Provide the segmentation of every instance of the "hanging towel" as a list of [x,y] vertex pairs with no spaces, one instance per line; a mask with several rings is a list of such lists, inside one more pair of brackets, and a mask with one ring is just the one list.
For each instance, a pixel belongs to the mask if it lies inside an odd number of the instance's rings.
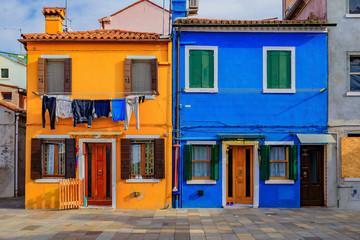
[[94,109],[94,105],[92,100],[79,100],[77,99],[72,101],[72,108],[74,124],[74,126],[75,128],[78,123],[87,123],[89,128],[91,127],[93,117]]
[[56,98],[52,97],[43,96],[42,101],[42,124],[44,129],[45,127],[45,114],[47,109],[49,111],[50,119],[50,125],[52,130],[55,129],[55,121],[56,103]]
[[68,97],[70,96],[56,96],[56,119],[58,122],[58,117],[65,119],[66,118],[73,118],[72,107],[72,100]]
[[126,116],[124,125],[124,129],[127,130],[128,130],[131,114],[133,110],[136,120],[136,128],[138,131],[140,127],[139,118],[139,97],[131,97],[126,98]]
[[125,99],[113,99],[115,100],[111,100],[112,110],[112,120],[115,121],[124,121],[125,119]]
[[110,113],[110,100],[96,100],[94,101],[95,113],[95,117],[99,118],[102,117],[109,117]]

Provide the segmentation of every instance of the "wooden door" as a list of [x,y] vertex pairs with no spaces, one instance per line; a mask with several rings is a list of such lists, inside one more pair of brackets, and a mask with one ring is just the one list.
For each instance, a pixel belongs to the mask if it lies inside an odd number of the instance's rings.
[[324,162],[323,155],[323,146],[301,146],[301,159],[300,157],[301,164],[300,172],[301,204],[303,206],[324,206],[324,177],[323,166]]
[[227,202],[237,204],[253,204],[253,148],[250,146],[231,146],[228,151],[227,174]]
[[96,143],[86,144],[86,167],[85,165],[86,173],[85,179],[86,181],[86,195],[88,199],[88,205],[112,205],[112,190],[111,185],[112,179],[111,162],[111,144]]

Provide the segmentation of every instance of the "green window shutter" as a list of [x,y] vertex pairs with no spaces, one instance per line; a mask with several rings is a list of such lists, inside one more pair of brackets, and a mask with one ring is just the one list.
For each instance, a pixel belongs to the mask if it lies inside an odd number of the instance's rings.
[[291,87],[291,51],[267,51],[267,88],[270,89],[290,89]]
[[189,88],[214,88],[214,51],[210,50],[189,50]]
[[183,154],[183,176],[184,180],[191,180],[192,178],[192,164],[191,149],[191,145],[184,145]]
[[261,146],[261,157],[260,174],[261,180],[265,181],[270,179],[270,145],[265,145]]
[[219,180],[219,145],[213,145],[211,149],[211,180]]
[[296,181],[298,178],[298,150],[297,145],[293,145],[289,147],[289,179],[292,180]]

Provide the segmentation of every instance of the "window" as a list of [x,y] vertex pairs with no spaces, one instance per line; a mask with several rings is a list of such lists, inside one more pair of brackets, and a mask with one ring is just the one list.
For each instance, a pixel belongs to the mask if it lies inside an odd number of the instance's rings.
[[288,147],[280,146],[272,146],[270,150],[270,178],[273,179],[287,179],[288,177]]
[[183,152],[183,164],[184,180],[195,180],[199,179],[204,180],[219,180],[219,145],[185,145]]
[[50,178],[76,178],[76,170],[75,172],[76,167],[75,163],[76,155],[76,143],[75,139],[43,139],[33,138],[31,141],[31,179]]
[[12,100],[12,93],[10,92],[2,92],[2,99],[5,100]]
[[126,95],[149,95],[158,94],[158,60],[149,56],[147,60],[145,56],[129,56],[129,58],[125,59],[125,91]]
[[185,91],[190,92],[218,92],[218,48],[215,46],[186,46],[185,49],[186,56],[185,65],[186,78],[185,81]]
[[164,139],[121,139],[121,179],[165,179],[165,160],[164,143]]
[[1,79],[9,79],[9,69],[7,68],[1,68]]
[[263,93],[295,93],[295,47],[264,47],[263,50],[263,89]]
[[360,91],[360,56],[350,56],[350,91]]
[[43,175],[44,177],[51,176],[60,176],[64,177],[65,175],[65,141],[63,140],[44,140],[42,144],[43,152]]
[[131,150],[132,150],[131,169],[131,178],[154,178],[154,142],[152,141],[132,141]]
[[349,13],[352,14],[360,14],[360,0],[349,0]]
[[47,93],[56,94],[60,94],[71,93],[72,89],[72,58],[39,58],[38,63],[38,90],[40,94]]
[[271,145],[263,145],[260,149],[261,153],[260,176],[262,181],[271,180],[298,180],[298,149],[296,145],[283,146],[277,145],[269,146]]

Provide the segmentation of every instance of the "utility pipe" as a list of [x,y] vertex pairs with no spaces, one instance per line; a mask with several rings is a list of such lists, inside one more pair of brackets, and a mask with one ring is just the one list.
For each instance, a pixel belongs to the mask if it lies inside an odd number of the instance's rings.
[[15,197],[18,197],[18,129],[19,123],[18,125],[19,119],[19,113],[15,113],[16,118],[15,121],[15,182]]

